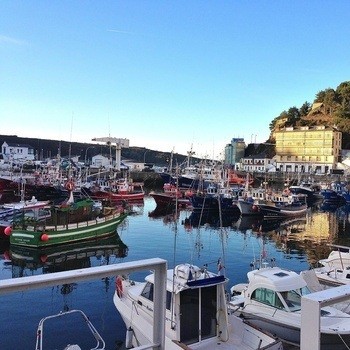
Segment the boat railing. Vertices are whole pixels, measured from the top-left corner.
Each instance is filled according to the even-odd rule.
[[[119,217],[124,213],[122,213],[118,211],[117,212],[113,212],[113,213],[102,217],[98,217],[92,220],[83,221],[74,223],[67,224],[51,225],[45,225],[45,223],[44,222],[40,222],[36,225],[32,225],[28,222],[26,226],[25,227],[27,231],[35,231],[40,230],[53,231],[57,231],[70,229],[81,228],[91,226],[99,223],[103,223],[114,219]]]
[[[107,277],[114,277],[118,275],[125,275],[139,271],[145,271],[154,270],[154,301],[153,338],[151,343],[133,348],[135,350],[155,349],[160,350],[165,350],[165,318],[167,265],[167,261],[159,258],[152,258],[143,260],[93,267],[76,270],[63,271],[54,273],[30,276],[2,280],[0,286],[0,295],[27,291],[31,290],[57,286],[57,285],[75,283],[91,280],[101,279]]]

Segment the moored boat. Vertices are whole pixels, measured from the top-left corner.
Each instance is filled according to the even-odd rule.
[[[189,264],[181,264],[167,271],[166,290],[165,349],[169,350],[176,349],[228,349],[233,350],[238,349],[242,350],[249,349],[282,349],[282,343],[273,337],[249,325],[232,313],[228,314],[224,287],[227,282],[225,277]],[[153,331],[154,305],[153,301],[155,284],[154,275],[150,274],[143,282],[133,281],[126,277],[118,276],[116,280],[116,291],[114,295],[114,304],[122,317],[128,329],[126,347],[147,345],[151,343]]]
[[[130,182],[127,178],[125,178],[112,181],[107,181],[105,185],[101,185],[103,183],[95,184],[89,187],[83,187],[81,190],[91,198],[95,200],[101,200],[99,201],[109,202],[114,204],[124,202],[130,202],[143,200],[145,195],[143,187],[143,183]]]
[[[184,191],[180,190],[177,186],[170,183],[165,183],[163,187],[164,191],[162,192],[155,192],[153,191],[148,194],[155,200],[157,207],[166,209],[174,206],[187,207],[191,205],[189,198],[192,194],[190,190]]]
[[[44,207],[48,207],[49,201],[38,201],[34,196],[29,200],[22,200],[18,202],[8,203],[2,205],[0,211],[0,238],[7,238],[10,233],[10,229],[8,229],[16,220],[29,219],[41,220],[47,218],[49,214],[48,210]]]
[[[224,186],[220,183],[211,183],[207,188],[205,192],[198,192],[192,195],[190,199],[191,204],[194,211],[211,211],[217,213],[229,213],[231,214],[240,212],[235,202],[234,198],[234,194],[230,187]]]
[[[296,345],[300,345],[301,317],[301,298],[311,293],[305,280],[296,272],[284,269],[275,266],[273,267],[264,267],[248,272],[248,283],[238,284],[231,288],[232,298],[229,304],[231,309],[235,310],[236,314],[242,317],[252,324],[274,334],[281,339]],[[321,345],[321,349],[348,349],[350,342],[350,316],[336,308],[327,306],[321,309],[320,325]]]
[[[307,197],[307,201],[308,203],[312,203],[316,201],[324,199],[320,192],[322,187],[318,184],[309,182],[301,182],[300,184],[296,185],[289,186],[288,190],[293,194],[296,195],[306,195]]]
[[[105,341],[92,323],[90,319],[83,311],[79,310],[66,310],[58,313],[58,314],[46,316],[40,320],[37,330],[36,350],[44,350],[47,345],[47,339],[44,340],[44,333],[48,339],[51,335],[52,337],[52,332],[57,332],[57,329],[48,326],[44,332],[44,323],[49,320],[51,321],[57,318],[62,320],[62,318],[66,321],[64,322],[58,323],[57,327],[64,336],[65,340],[67,338],[72,339],[69,341],[67,340],[64,350],[80,350],[85,347],[81,344],[70,344],[71,340],[74,339],[68,327],[66,329],[62,329],[62,323],[66,325],[72,324],[72,320],[77,327],[85,325],[90,332],[85,340],[88,343],[84,345],[91,349],[98,350],[105,350]],[[77,317],[69,317],[74,314],[77,314],[81,316],[82,319],[81,324],[77,323]],[[70,338],[66,335],[70,332]],[[94,346],[92,349],[90,346]]]
[[[329,254],[327,258],[319,260],[318,263],[319,267],[316,267],[312,269],[321,284],[333,286],[337,286],[346,284],[350,284],[350,247],[338,245],[330,245],[334,248]]]
[[[300,200],[300,197],[296,195],[292,195],[285,199],[287,200],[283,202],[269,201],[271,202],[259,203],[255,204],[259,213],[263,215],[264,218],[279,218],[289,216],[298,216],[306,214],[308,207],[306,203]]]
[[[51,209],[52,217],[47,221],[21,221],[13,225],[10,236],[10,241],[11,245],[19,245],[29,247],[37,247],[37,248],[50,246],[81,241],[100,238],[115,234],[117,226],[127,217],[128,213],[119,208],[111,208],[105,207],[101,210],[99,209],[88,217],[79,221],[75,220],[72,222],[68,221],[71,209],[74,213],[74,207],[68,205],[63,212],[63,217],[67,219],[65,222],[55,209]]]

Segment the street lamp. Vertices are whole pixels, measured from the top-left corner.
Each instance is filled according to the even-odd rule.
[[[85,156],[84,163],[86,166],[87,162],[87,153],[89,149],[93,149],[96,147],[92,146],[88,146],[90,147],[87,147],[85,151]],[[90,166],[90,162],[89,160],[89,164]]]

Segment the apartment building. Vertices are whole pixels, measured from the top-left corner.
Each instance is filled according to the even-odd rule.
[[[225,148],[225,164],[228,165],[232,165],[236,167],[236,165],[240,162],[242,157],[244,157],[244,153],[245,151],[246,145],[243,138],[232,138],[231,143],[226,145]]]
[[[332,169],[336,169],[341,157],[341,151],[342,133],[333,127],[319,126],[303,126],[301,127],[286,127],[275,132],[276,148],[275,164],[277,169],[282,172],[310,173],[323,174],[328,172]]]

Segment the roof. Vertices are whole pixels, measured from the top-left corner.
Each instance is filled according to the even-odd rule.
[[[271,158],[268,156],[268,152],[264,151],[266,152],[264,152],[257,154],[253,154],[243,157],[246,159],[262,159]]]
[[[318,109],[319,108],[323,106],[323,103],[313,103],[311,109],[312,110]]]
[[[7,143],[8,146],[11,147],[25,148],[29,148],[34,149],[31,145],[25,144],[11,143]]]
[[[267,288],[276,291],[286,291],[304,287],[306,286],[306,283],[302,277],[293,271],[285,270],[278,267],[269,267],[267,268],[263,268],[259,270],[255,270],[248,272],[249,286],[255,286],[261,288]]]

